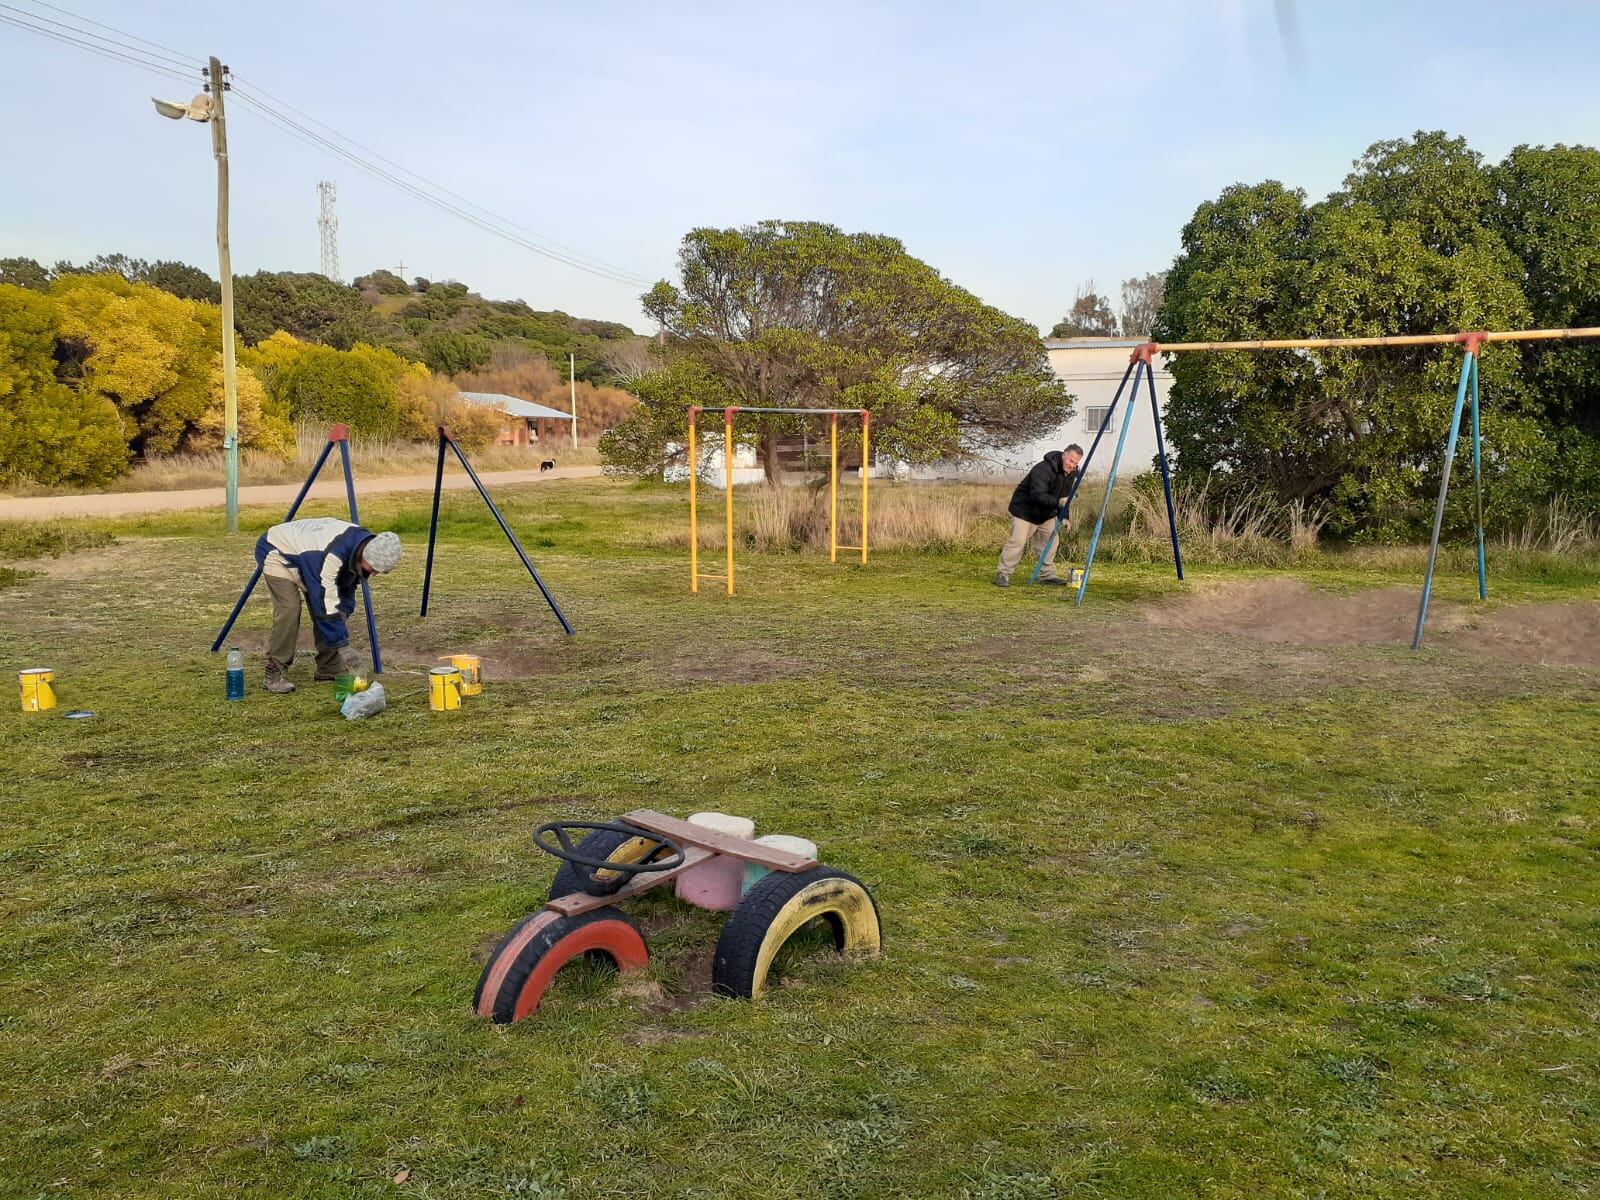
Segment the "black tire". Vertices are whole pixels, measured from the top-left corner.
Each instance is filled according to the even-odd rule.
[[[642,968],[648,961],[648,953],[641,929],[617,909],[608,907],[569,917],[544,908],[520,922],[502,940],[487,961],[474,994],[473,1005],[478,1014],[500,1024],[508,1024],[535,1012],[554,975],[568,962],[580,956],[600,958],[611,962],[619,971]]]
[[[577,844],[585,853],[596,858],[609,858],[619,848],[632,839],[625,833],[607,830],[595,830]],[[552,900],[585,891],[583,874],[587,869],[562,860],[550,886],[548,898]]]
[[[771,962],[785,941],[801,927],[820,917],[829,924],[838,951],[877,954],[881,945],[881,932],[876,905],[869,891],[854,877],[833,867],[821,866],[799,873],[772,872],[756,883],[728,920],[718,942],[713,965],[713,992],[727,996],[753,998],[763,992]]]

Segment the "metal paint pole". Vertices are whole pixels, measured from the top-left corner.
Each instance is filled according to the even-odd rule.
[[[1089,579],[1099,539],[1108,509],[1128,430],[1132,425],[1131,417],[1137,406],[1137,395],[1140,385],[1140,374],[1135,373],[1133,377],[1133,387],[1130,394],[1128,411],[1130,419],[1124,420],[1108,477],[1104,496],[1091,539],[1075,600],[1076,606],[1081,606]]]
[[[538,587],[547,603],[568,635],[572,635],[574,631],[558,604],[540,577],[537,571],[454,438],[451,437],[448,443],[513,547],[519,558]]]
[[[442,475],[445,461],[446,441],[449,435],[446,426],[438,426],[438,449],[435,485],[432,504],[428,545],[426,559],[424,585],[422,591],[419,618],[427,615],[431,583],[431,574],[434,558],[442,485]]]
[[[369,581],[365,575],[358,572],[363,598],[366,620],[369,633],[370,651],[375,676],[381,675],[383,670]],[[348,446],[347,434],[338,439],[347,493],[351,522],[360,525]]]
[[[726,543],[726,595],[734,595],[734,440],[733,435],[735,408],[724,408],[724,437],[725,477],[726,490],[725,503]]]
[[[1453,460],[1470,377],[1474,367],[1477,345],[1469,341],[1467,345],[1467,355],[1463,364],[1450,426],[1425,576],[1414,636],[1411,648],[1417,651],[1420,647],[1429,603]]]
[[[210,649],[212,653],[217,652],[241,613],[243,608],[263,574],[263,567],[258,564],[250,580]],[[293,519],[330,454],[334,443],[330,434],[330,439],[326,444],[285,516],[285,522]]]
[[[696,443],[696,430],[698,409],[691,407],[688,413],[687,446],[689,473],[690,558],[691,562],[691,593],[698,593],[698,559],[697,488],[698,463]]]
[[[1180,582],[1184,579],[1167,453],[1165,449],[1161,414],[1149,349],[1142,358],[1148,383],[1158,449],[1158,454],[1177,578]]]
[[[1115,417],[1117,406],[1135,366],[1135,360],[1131,359],[1126,369],[1105,418],[1091,443],[1088,453],[1080,464],[1068,496],[1069,502],[1065,510],[1070,511],[1071,502],[1085,477],[1089,465],[1106,429]],[[1028,581],[1030,585],[1036,581],[1064,522],[1063,516],[1058,512],[1055,524],[1041,552]]]
[[[830,501],[829,505],[830,537],[830,563],[837,563],[837,493],[838,471],[838,415],[833,413],[830,417]]]
[[[1481,447],[1479,407],[1479,374],[1481,353],[1472,358],[1472,382],[1471,417],[1473,440],[1473,459],[1476,523],[1478,582],[1480,600],[1486,599],[1486,570],[1481,469]]]
[[[862,503],[861,522],[861,562],[864,566],[868,560],[868,503],[869,483],[872,466],[870,447],[870,412],[862,409],[862,482],[861,499]]]

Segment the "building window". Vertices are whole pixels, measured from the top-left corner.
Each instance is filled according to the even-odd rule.
[[[1105,407],[1089,407],[1086,412],[1086,431],[1092,434],[1109,427],[1109,417],[1112,409],[1108,406]]]

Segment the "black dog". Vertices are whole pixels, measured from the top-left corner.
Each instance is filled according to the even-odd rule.
[[[540,469],[541,473],[555,469],[556,465],[555,460],[543,460],[540,465]]]

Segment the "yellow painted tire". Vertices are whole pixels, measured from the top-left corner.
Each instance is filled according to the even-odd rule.
[[[594,830],[577,845],[591,857],[622,863],[631,863],[639,861],[659,846],[658,842],[647,835],[631,837],[615,830]],[[548,898],[552,900],[584,890],[583,875],[584,870],[566,862],[562,862],[551,884]],[[596,872],[603,877],[614,872]]]
[[[843,953],[876,955],[881,947],[881,930],[875,902],[866,887],[847,873],[822,865],[802,873],[772,872],[753,885],[727,923],[718,942],[713,969],[713,991],[722,995],[749,998],[759,997],[765,989],[771,964],[784,943],[803,926],[822,918],[832,931],[836,948]]]

